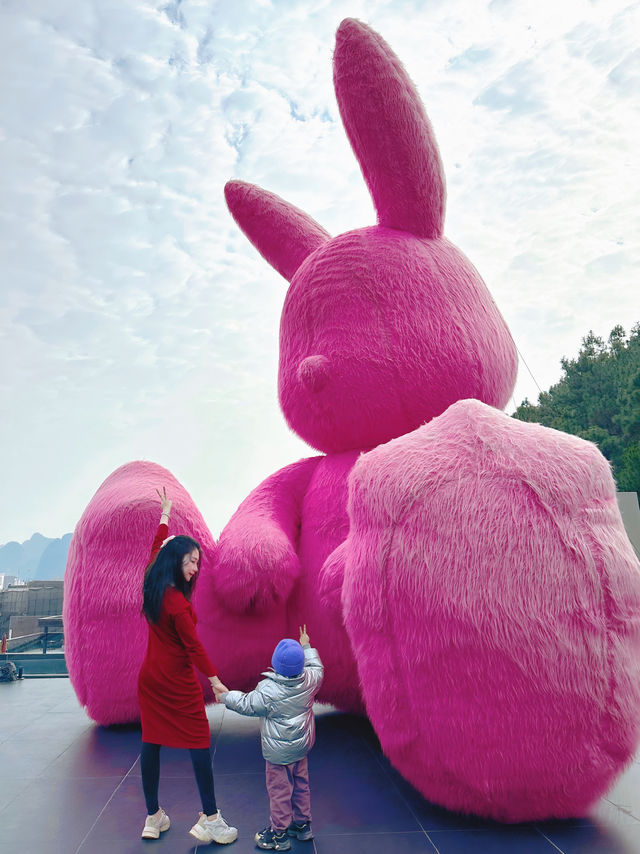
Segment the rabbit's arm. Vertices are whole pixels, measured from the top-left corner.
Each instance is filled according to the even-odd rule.
[[[344,577],[347,542],[346,540],[330,553],[324,562],[320,571],[320,594],[322,605],[329,610],[341,615],[342,610],[341,601],[341,594]]]
[[[243,502],[221,534],[216,557],[215,588],[222,604],[235,612],[260,611],[275,603],[286,599],[299,573],[300,568],[297,553],[297,545],[302,502],[310,480],[320,457],[304,459],[277,472],[265,480]]]

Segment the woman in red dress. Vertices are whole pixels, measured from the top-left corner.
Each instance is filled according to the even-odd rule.
[[[148,813],[141,838],[156,839],[170,827],[170,819],[158,803],[160,749],[161,745],[189,749],[202,804],[202,814],[189,833],[202,842],[231,843],[237,838],[237,829],[227,824],[216,806],[210,751],[210,733],[202,689],[195,674],[194,667],[201,671],[218,692],[225,689],[199,639],[196,630],[196,616],[190,602],[199,567],[201,551],[199,543],[186,535],[168,538],[168,523],[172,503],[164,488],[161,495],[162,513],[159,527],[154,540],[143,586],[143,612],[149,624],[148,648],[138,679],[138,695],[142,726],[141,772],[143,789]]]

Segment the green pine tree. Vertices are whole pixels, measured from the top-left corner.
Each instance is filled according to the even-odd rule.
[[[539,395],[538,404],[531,404],[526,398],[512,416],[523,421],[535,422],[576,435],[596,443],[612,465],[619,490],[640,492],[640,322],[632,328],[628,339],[622,326],[615,326],[606,341],[590,332],[582,341],[582,345],[576,359],[561,359],[563,375],[558,383]]]

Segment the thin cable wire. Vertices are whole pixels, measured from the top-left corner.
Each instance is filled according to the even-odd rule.
[[[540,394],[542,390],[522,354],[517,346],[514,342],[515,347],[519,357],[527,369],[537,388]],[[512,392],[511,399],[511,403],[514,413],[518,406],[515,400],[514,394]]]
[[[520,351],[516,344],[516,349],[518,354],[528,371],[535,384],[538,389],[539,393],[542,393],[542,390],[523,356]]]

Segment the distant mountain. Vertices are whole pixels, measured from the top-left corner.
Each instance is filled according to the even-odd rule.
[[[12,541],[0,547],[0,573],[18,576],[22,581],[63,579],[71,536],[70,532],[59,538],[48,538],[36,532],[30,539],[22,543]]]

